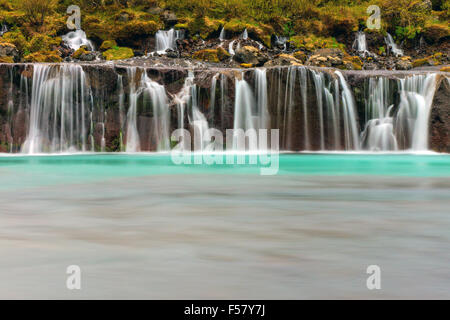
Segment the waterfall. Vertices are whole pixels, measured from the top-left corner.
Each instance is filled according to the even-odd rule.
[[[353,49],[355,50],[364,57],[369,54],[365,33],[361,31],[357,31],[356,36],[352,46]]]
[[[320,135],[320,150],[325,150],[325,144],[324,125],[323,102],[324,77],[324,74],[321,72],[313,70],[313,78],[315,85],[316,98],[319,117]]]
[[[366,122],[365,127],[361,135],[361,144],[363,149],[374,151],[393,151],[401,149],[410,149],[416,151],[428,150],[428,125],[430,110],[436,87],[436,74],[429,74],[427,75],[415,75],[409,76],[403,79],[391,80],[382,77],[369,79],[368,94],[370,95],[366,99],[366,107],[365,114]],[[391,90],[392,85],[397,86],[400,97],[400,102],[396,105],[394,94]]]
[[[222,27],[219,37],[220,42],[221,41],[224,41],[225,39],[225,31],[224,27]]]
[[[234,40],[229,43],[229,48],[228,50],[230,55],[233,55],[231,56],[235,55],[235,50],[234,52],[233,46],[236,40]]]
[[[124,112],[125,96],[123,84],[123,77],[122,75],[118,75],[117,84],[118,92],[119,98],[118,96],[119,106],[119,116],[120,126],[119,141],[120,145],[119,147],[119,151],[124,151],[123,138],[124,117],[123,116]]]
[[[211,141],[205,133],[214,127],[225,133],[225,129],[280,129],[280,148],[291,151],[362,150],[374,151],[427,150],[430,112],[439,76],[431,73],[417,74],[399,73],[398,78],[380,74],[355,81],[360,89],[352,91],[343,73],[299,66],[272,68],[256,68],[239,73],[217,70],[199,75],[198,83],[193,71],[175,81],[184,81],[182,88],[175,94],[171,93],[176,86],[169,87],[169,97],[164,86],[150,78],[167,75],[158,70],[135,67],[117,67],[126,73],[112,71],[98,72],[97,66],[62,64],[33,64],[26,67],[9,67],[3,74],[4,92],[2,102],[4,113],[0,137],[3,151],[30,153],[52,153],[86,151],[170,151],[170,131],[181,127],[195,133],[194,150],[205,150]],[[103,88],[101,81],[112,81],[112,85]],[[242,148],[234,138],[232,146],[238,150]],[[117,78],[107,79],[100,78],[106,74]],[[232,80],[234,88],[228,88]]]
[[[183,120],[185,110],[188,110],[188,120],[194,131],[194,151],[202,151],[210,141],[210,137],[206,134],[209,128],[208,122],[205,116],[200,110],[198,106],[198,96],[197,87],[194,82],[194,73],[189,70],[188,76],[185,80],[183,87],[180,92],[176,95],[175,100],[177,104],[178,114],[181,119],[179,122],[179,128],[184,128]]]
[[[172,28],[173,29],[167,30],[169,31],[160,30],[157,32],[155,36],[156,40],[156,52],[160,53],[160,54],[164,53],[168,49],[176,50],[177,46],[176,42],[178,39],[182,39],[184,37],[183,32],[182,30],[176,30]]]
[[[244,40],[247,40],[248,38],[248,32],[246,28],[241,35],[240,38]]]
[[[392,112],[394,106],[393,95],[391,92],[389,84],[389,79],[381,77],[379,78],[370,78],[368,90],[369,97],[365,99],[365,121],[366,123],[363,131],[361,134],[361,145],[363,149],[374,151],[393,151],[398,150],[398,146],[394,131],[393,122],[394,120]]]
[[[415,75],[399,80],[400,84],[400,101],[399,108],[395,123],[397,134],[400,141],[406,146],[410,146],[411,150],[419,151],[428,150],[428,126],[430,110],[436,87],[436,74],[430,74],[426,75]]]
[[[86,34],[83,30],[79,29],[78,30],[72,31],[62,36],[62,40],[67,44],[67,46],[76,51],[77,50],[82,46],[87,46],[88,50],[91,51],[95,50],[95,46],[94,46],[93,42],[88,39],[87,40]]]
[[[403,50],[399,48],[398,47],[396,43],[394,41],[392,37],[388,32],[386,38],[385,36],[385,41],[388,47],[393,54],[397,57],[403,56]]]
[[[340,71],[336,71],[335,74],[338,76],[340,84],[342,88],[342,116],[344,124],[344,132],[345,150],[355,149],[359,149],[359,145],[358,132],[356,118],[356,108],[352,92],[351,92],[345,79]]]
[[[267,69],[259,68],[255,70],[255,81],[256,103],[256,120],[255,127],[258,129],[267,129],[269,126],[269,119],[270,117],[268,111],[267,79],[266,70]]]
[[[152,119],[152,124],[151,131],[149,135],[150,143],[155,143],[157,151],[165,151],[170,150],[170,116],[166,92],[164,87],[148,77],[145,70],[139,70],[139,76],[136,71],[137,67],[129,67],[127,70],[130,88],[129,99],[130,104],[127,115],[127,135],[126,152],[137,152],[141,150],[141,144],[137,124],[137,114],[138,104],[144,109],[151,109]]]
[[[28,134],[21,151],[28,154],[47,152],[71,152],[79,150],[86,151],[86,134],[87,112],[93,108],[90,102],[91,93],[86,81],[85,73],[79,65],[66,64],[55,65],[34,64],[30,110],[30,122]]]
[[[255,89],[254,93],[248,82],[244,79],[242,74],[242,79],[235,79],[235,95],[234,118],[234,122],[233,126],[234,130],[241,129],[245,131],[249,129],[265,129],[269,128],[269,123],[270,117],[268,111],[267,78],[266,69],[255,69]],[[233,138],[233,149],[238,150],[246,146],[240,146],[238,143],[238,136],[235,134]],[[252,148],[257,146],[250,144],[251,149]]]
[[[279,36],[275,36],[275,44],[278,46],[283,46],[283,51],[286,51],[287,43],[287,37]]]
[[[140,139],[137,127],[137,102],[139,94],[138,87],[140,82],[136,78],[136,67],[128,67],[127,70],[127,74],[129,85],[129,106],[127,114],[127,119],[126,142],[126,152],[136,152],[140,151]]]
[[[8,29],[6,25],[2,23],[1,26],[0,32],[0,36],[3,36],[7,31],[8,33]]]

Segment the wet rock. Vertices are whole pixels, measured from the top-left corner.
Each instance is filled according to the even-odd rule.
[[[363,69],[366,70],[377,70],[378,68],[377,64],[373,62],[367,62],[363,64]]]
[[[2,57],[4,61],[8,57],[10,58],[7,60],[17,60],[19,56],[19,53],[15,45],[10,43],[0,43],[0,60]],[[11,61],[9,62],[13,62],[15,61]]]
[[[342,50],[334,48],[326,48],[324,49],[319,49],[315,51],[309,58],[306,63],[308,65],[322,67],[336,67],[342,65],[343,63],[344,52]]]
[[[163,12],[161,16],[162,19],[167,25],[172,26],[178,23],[178,19],[175,13],[172,12],[168,10],[167,10]]]
[[[117,20],[122,22],[126,22],[130,20],[130,16],[129,14],[125,12],[121,12],[117,18]]]
[[[450,82],[446,77],[441,77],[433,100],[430,118],[430,135],[429,139],[430,147],[433,151],[450,153],[450,103],[449,105],[450,97]]]
[[[413,68],[412,64],[410,60],[410,57],[402,57],[401,59],[396,62],[395,67],[396,70],[409,70]]]
[[[293,55],[296,59],[301,61],[301,63],[304,63],[307,59],[307,54],[305,52],[301,51],[295,51],[293,54]]]
[[[302,61],[296,58],[292,55],[286,54],[278,54],[274,59],[270,60],[263,65],[266,67],[281,66],[285,66],[290,65],[297,66],[302,65]]]
[[[101,45],[99,49],[101,50],[99,51],[105,51],[112,48],[117,46],[117,42],[114,40],[105,40]]]
[[[262,66],[269,59],[267,55],[260,50],[252,46],[243,46],[237,50],[234,56],[234,60],[238,62],[247,64],[251,64],[254,66]]]

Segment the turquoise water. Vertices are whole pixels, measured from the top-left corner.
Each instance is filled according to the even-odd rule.
[[[93,155],[23,156],[0,156],[0,298],[67,299],[111,298],[194,299],[213,299],[388,298],[450,298],[450,211],[450,159],[449,155],[365,154],[281,154],[278,175],[262,176],[258,165],[175,165],[167,154],[97,154]],[[82,291],[69,291],[66,287],[66,267],[75,264],[82,269]],[[377,264],[382,272],[382,290],[368,290],[366,286],[366,267]]]
[[[123,177],[135,177],[159,175],[198,174],[251,174],[259,175],[262,167],[268,167],[268,165],[250,165],[248,154],[243,165],[215,164],[211,165],[201,164],[180,165],[174,164],[170,156],[166,154],[146,154],[140,155],[118,154],[84,154],[82,155],[36,156],[8,156],[0,157],[0,176],[11,181],[6,185],[1,185],[0,188],[8,188],[59,183],[73,183]],[[330,176],[362,175],[420,177],[450,177],[450,155],[424,155],[390,154],[379,155],[355,154],[281,154],[279,160],[279,167],[277,175],[307,175]]]

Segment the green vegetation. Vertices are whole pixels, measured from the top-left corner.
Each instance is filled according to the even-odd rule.
[[[118,47],[116,46],[103,52],[103,56],[104,56],[106,60],[119,60],[131,58],[134,56],[133,50],[129,48],[125,47]]]
[[[250,37],[271,47],[271,39],[274,34],[289,37],[291,45],[301,50],[310,51],[321,48],[337,48],[344,49],[355,30],[364,30],[384,34],[389,31],[398,41],[414,41],[422,36],[430,43],[441,42],[449,37],[450,0],[433,0],[431,7],[429,1],[413,0],[223,0],[29,0],[0,0],[0,23],[6,23],[11,30],[0,38],[0,43],[10,43],[15,45],[23,61],[24,56],[44,58],[55,61],[54,54],[61,41],[61,36],[69,31],[66,26],[67,15],[66,10],[69,5],[75,4],[81,7],[81,27],[103,52],[110,51],[107,56],[129,55],[131,51],[123,49],[117,50],[117,46],[141,50],[143,44],[160,29],[172,27],[186,30],[188,36],[202,39],[217,38],[221,27],[225,29],[228,37],[235,37],[247,28]],[[381,30],[367,30],[366,22],[369,15],[366,11],[367,7],[374,4],[380,6],[382,15]]]

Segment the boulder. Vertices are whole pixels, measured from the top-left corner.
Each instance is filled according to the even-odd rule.
[[[172,12],[168,10],[167,10],[162,13],[161,18],[167,25],[171,25],[172,26],[178,23],[178,19],[175,13]]]
[[[430,127],[429,131],[430,135],[429,139],[430,147],[433,151],[450,153],[450,104],[448,103],[450,100],[450,81],[445,77],[441,77],[439,82],[433,99],[432,108],[430,114]]]
[[[19,53],[15,45],[10,43],[0,43],[0,57],[4,59],[6,59],[6,57],[10,57],[7,60],[13,59],[14,60],[18,59],[19,55]]]
[[[234,56],[234,60],[240,63],[251,64],[254,66],[262,66],[269,59],[267,55],[256,48],[252,46],[243,46],[237,50]]]
[[[264,67],[283,66],[290,66],[288,65],[297,66],[302,65],[302,61],[297,59],[293,55],[285,54],[278,54],[274,59],[270,60],[264,64]]]
[[[326,48],[322,49],[319,49],[314,52],[306,62],[307,65],[323,67],[335,67],[339,66],[343,64],[343,59],[345,55],[343,51],[339,49],[335,48]]]
[[[413,68],[412,64],[410,60],[410,57],[402,57],[402,58],[397,61],[396,61],[395,65],[395,69],[398,70],[409,70]]]

